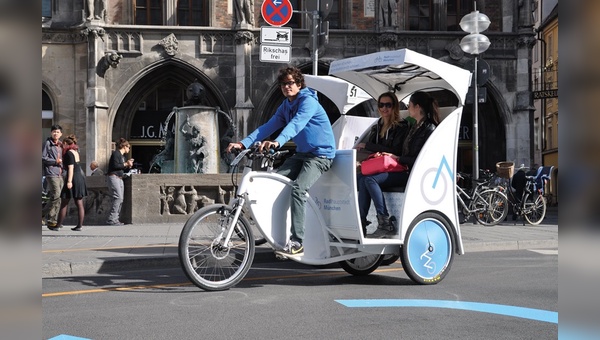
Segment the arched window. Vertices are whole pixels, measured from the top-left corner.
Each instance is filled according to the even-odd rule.
[[[51,99],[47,93],[42,89],[42,134],[43,140],[50,136],[51,131],[51,127],[53,124],[53,107]]]

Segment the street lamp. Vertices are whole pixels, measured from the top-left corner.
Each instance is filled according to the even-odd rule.
[[[474,11],[464,16],[461,20],[459,24],[462,30],[470,33],[461,39],[460,46],[464,52],[474,55],[474,64],[473,79],[472,83],[474,88],[473,119],[473,181],[477,180],[479,176],[479,161],[478,128],[478,82],[477,78],[478,68],[478,55],[484,52],[489,48],[490,44],[488,37],[479,33],[484,31],[489,27],[490,23],[488,16],[476,10],[476,2],[474,5]]]

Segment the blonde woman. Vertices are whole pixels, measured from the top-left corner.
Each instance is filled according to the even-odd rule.
[[[371,153],[393,155],[393,157],[399,157],[402,153],[402,147],[410,127],[407,121],[400,118],[400,105],[394,93],[388,92],[380,95],[378,99],[378,110],[380,117],[377,123],[372,128],[367,142],[357,144],[355,149],[362,150],[367,150]],[[381,173],[367,176],[359,174],[357,180],[359,193],[358,194],[359,209],[363,232],[366,236],[366,226],[370,224],[367,218],[372,199],[376,209],[378,224],[378,230],[390,230],[392,225],[389,219],[389,215],[383,195],[382,187],[397,186],[395,179],[399,173]],[[374,236],[379,236],[379,233]]]

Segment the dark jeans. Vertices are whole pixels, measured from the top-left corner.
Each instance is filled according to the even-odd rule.
[[[392,187],[405,186],[408,180],[409,172],[405,171],[406,172],[397,172],[381,173],[373,175],[365,176],[359,173],[357,176],[359,212],[360,214],[361,222],[366,222],[372,199],[377,215],[389,216],[382,189]]]
[[[296,153],[285,161],[281,167],[276,172],[294,180],[292,189],[291,210],[291,239],[302,243],[304,236],[305,208],[307,198],[306,194],[309,189],[318,179],[321,175],[331,167],[333,160],[331,159],[316,157],[314,155],[305,153]]]

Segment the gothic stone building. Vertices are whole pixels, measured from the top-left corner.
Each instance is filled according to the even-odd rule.
[[[202,105],[216,107],[227,114],[233,123],[234,139],[244,136],[270,117],[283,98],[276,82],[277,71],[285,64],[260,61],[260,26],[269,26],[261,17],[261,0],[42,0],[42,124],[44,137],[48,136],[51,124],[60,124],[66,132],[78,135],[83,163],[97,160],[104,169],[116,140],[123,136],[131,142],[133,158],[142,173],[149,173],[151,160],[164,146],[164,122],[173,109],[186,105],[186,88],[196,80],[204,89]],[[474,56],[463,53],[458,44],[465,34],[458,25],[463,16],[474,10],[474,2],[461,0],[327,0],[330,7],[322,13],[329,25],[328,40],[319,39],[317,66],[313,65],[311,26],[312,16],[303,11],[312,10],[313,0],[290,0],[295,12],[286,26],[292,28],[291,63],[307,73],[327,74],[330,61],[380,51],[407,48],[471,70]],[[536,39],[533,27],[534,0],[477,0],[476,9],[490,17],[491,27],[483,33],[490,38],[491,47],[480,56],[488,76],[479,93],[486,93],[485,102],[479,104],[479,122],[480,168],[495,169],[496,162],[507,160],[532,165],[533,107],[531,80],[531,51]],[[472,154],[472,105],[467,103],[463,116],[458,169],[470,173]],[[320,96],[333,122],[339,117],[339,112],[326,97]],[[376,111],[367,103],[349,114],[376,115]],[[128,220],[144,222],[150,220],[133,216]]]

